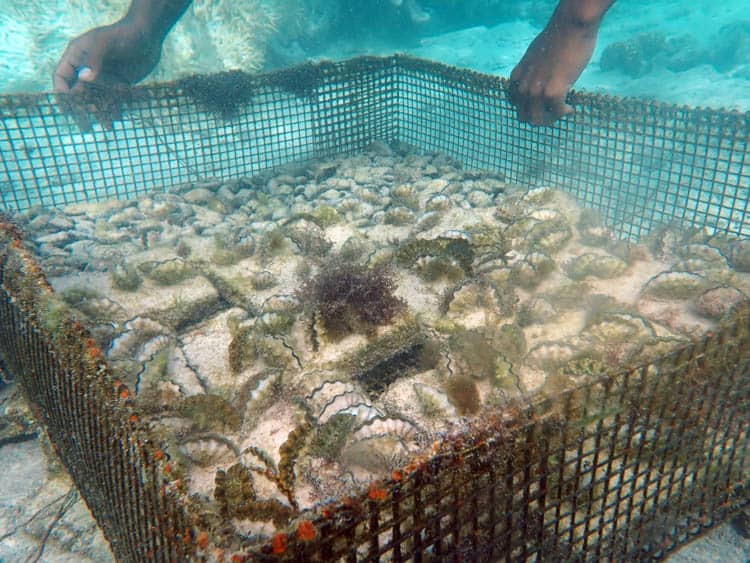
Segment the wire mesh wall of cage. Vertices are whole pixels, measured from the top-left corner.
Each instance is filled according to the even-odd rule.
[[[98,344],[57,298],[11,220],[0,223],[1,301],[0,362],[18,380],[120,560],[169,560],[207,557],[215,546],[231,545],[236,557],[314,561],[349,560],[564,560],[660,558],[748,505],[748,424],[750,417],[750,309],[741,305],[716,331],[646,365],[638,365],[549,398],[518,405],[466,429],[355,497],[325,507],[260,547],[247,548],[238,537],[229,542],[187,494],[161,445],[141,421],[129,390],[108,367]],[[6,212],[138,196],[177,185],[252,175],[293,162],[361,151],[373,142],[402,143],[450,155],[468,167],[497,170],[521,185],[553,184],[571,192],[583,205],[597,209],[621,238],[636,241],[666,222],[743,238],[748,232],[750,115],[580,94],[571,97],[576,114],[552,127],[532,128],[517,122],[501,79],[402,56],[310,65],[259,76],[232,73],[123,92],[98,92],[66,101],[64,113],[49,95],[0,98],[0,196]]]

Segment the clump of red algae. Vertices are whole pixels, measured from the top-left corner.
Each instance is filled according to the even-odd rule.
[[[335,255],[323,263],[316,274],[304,282],[297,293],[313,320],[313,324],[321,327],[326,338],[336,340],[353,333],[373,334],[377,327],[390,323],[398,313],[402,311],[406,305],[403,301],[394,295],[396,284],[393,271],[388,265],[378,265],[371,267],[361,262],[347,260]]]

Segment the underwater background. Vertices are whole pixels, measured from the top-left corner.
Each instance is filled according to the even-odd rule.
[[[508,76],[532,39],[540,32],[557,4],[555,0],[478,0],[461,2],[457,0],[250,0],[239,2],[220,0],[195,0],[165,42],[160,64],[147,80],[160,81],[197,73],[236,69],[255,71],[285,66],[309,59],[339,59],[361,54],[384,54],[398,51],[488,73]],[[750,107],[750,10],[745,0],[723,2],[674,0],[657,2],[620,0],[610,10],[602,26],[596,53],[575,87],[614,95],[644,97],[695,106],[724,107],[747,111]],[[115,21],[125,13],[130,0],[59,0],[51,3],[22,0],[0,1],[0,93],[50,91],[52,70],[69,40],[93,27]]]
[[[283,67],[307,60],[344,59],[355,55],[400,52],[507,77],[535,36],[542,30],[557,4],[556,0],[352,0],[196,0],[167,38],[159,65],[145,82],[169,80],[192,74],[237,69],[256,72]],[[750,9],[746,0],[732,0],[727,2],[618,0],[605,18],[594,55],[575,88],[621,96],[634,96],[684,104],[750,111]],[[113,22],[123,15],[131,0],[58,0],[46,3],[39,0],[0,0],[0,94],[50,91],[52,71],[69,40],[95,26]],[[26,456],[7,456],[5,463],[15,468],[0,495],[0,506],[7,516],[24,501],[24,494],[43,483],[46,475],[40,451],[25,443]],[[68,561],[71,552],[88,554],[83,560],[108,561],[109,551],[101,538],[86,552],[85,539],[98,532],[79,501],[69,514],[60,552],[49,547],[44,558],[49,561]],[[689,546],[687,554],[674,556],[677,561],[746,561],[750,543],[725,526],[704,541]],[[0,563],[27,557],[36,544],[0,533]],[[126,216],[123,230],[137,225]],[[35,537],[43,536],[45,529],[40,525]],[[48,234],[59,242],[59,232]]]

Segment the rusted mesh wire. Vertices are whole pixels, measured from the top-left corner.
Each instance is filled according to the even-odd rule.
[[[375,141],[400,142],[447,153],[472,166],[501,170],[514,182],[552,184],[569,190],[586,206],[596,208],[623,238],[638,239],[656,226],[669,221],[735,235],[747,235],[749,116],[582,95],[572,97],[577,115],[551,128],[535,129],[516,123],[503,80],[399,56],[310,65],[263,76],[225,75],[112,94],[98,104],[100,123],[81,134],[48,96],[0,98],[0,194],[5,210],[126,197],[187,182],[249,175],[296,160],[358,151]],[[477,424],[360,495],[324,509],[301,530],[278,535],[253,557],[310,561],[354,560],[562,560],[659,558],[748,503],[748,426],[750,415],[750,311],[742,307],[720,330],[666,357]],[[0,225],[0,361],[20,382],[120,560],[172,561],[207,553],[217,533],[194,510],[159,443],[141,425],[126,388],[107,367],[95,343],[54,296],[9,221]],[[79,125],[86,125],[90,100],[69,100]]]
[[[731,326],[657,362],[590,384],[506,417],[476,427],[439,448],[436,455],[420,459],[388,483],[372,486],[368,493],[337,508],[316,523],[321,534],[318,542],[291,540],[284,555],[291,561],[301,556],[309,561],[348,560],[464,560],[495,561],[635,560],[658,559],[747,503],[749,394],[740,387],[748,383],[748,310],[740,311]]]
[[[144,429],[130,399],[128,389],[120,384],[103,362],[103,355],[82,325],[71,317],[62,303],[57,301],[36,263],[22,247],[10,224],[4,222],[0,227],[0,356],[4,365],[18,378],[39,420],[44,423],[56,451],[71,474],[119,560],[141,560],[170,561],[183,559],[190,551],[192,533],[187,515],[181,507],[179,485],[170,477],[168,459]]]

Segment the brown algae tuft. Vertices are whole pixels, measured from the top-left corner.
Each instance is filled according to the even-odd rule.
[[[323,264],[316,275],[306,280],[298,291],[299,298],[306,306],[308,312],[320,326],[325,337],[331,340],[336,340],[352,333],[372,334],[377,327],[390,323],[406,306],[402,300],[395,296],[396,283],[392,270],[386,265],[369,267],[360,262],[343,260],[338,257],[334,257]]]

